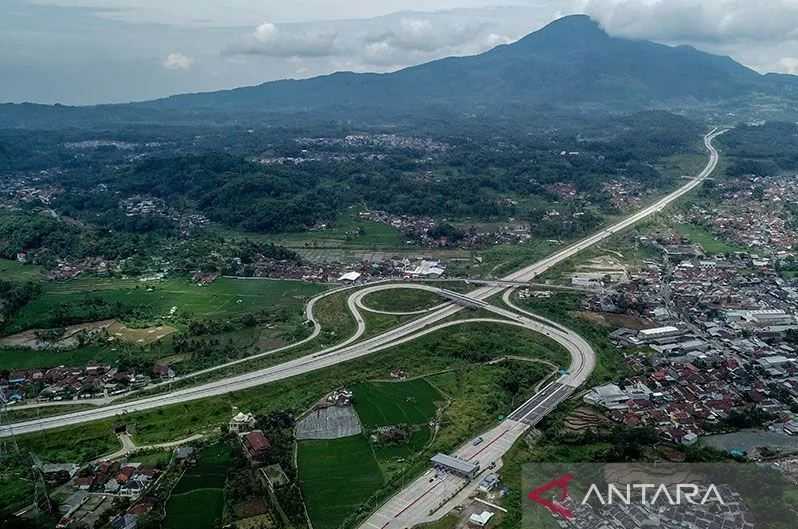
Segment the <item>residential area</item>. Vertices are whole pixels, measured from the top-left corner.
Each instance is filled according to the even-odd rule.
[[[637,243],[651,248],[648,258],[623,281],[609,274],[592,286],[595,293],[587,296],[586,307],[596,312],[624,317],[633,327],[620,326],[609,337],[624,352],[626,376],[611,383],[591,388],[583,397],[584,402],[602,410],[610,420],[628,427],[653,427],[661,439],[679,445],[693,445],[704,437],[745,429],[766,429],[784,436],[798,434],[795,419],[798,406],[798,290],[781,270],[793,244],[785,239],[782,245],[769,245],[767,250],[732,251],[707,255],[702,246],[677,235],[641,236]],[[743,444],[731,450],[738,455],[758,456],[758,447]],[[767,223],[757,223],[757,230]]]

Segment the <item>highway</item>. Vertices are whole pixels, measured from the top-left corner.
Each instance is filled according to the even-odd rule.
[[[452,454],[467,461],[479,463],[481,472],[476,478],[470,481],[449,473],[431,470],[419,477],[382,505],[360,525],[360,529],[408,529],[420,524],[433,522],[443,517],[475,493],[481,477],[502,467],[502,457],[529,428],[535,425],[567,398],[589,377],[595,366],[595,352],[580,336],[562,325],[519,308],[511,302],[513,289],[506,289],[500,285],[481,288],[468,296],[484,299],[504,290],[502,300],[513,311],[505,311],[492,306],[486,308],[510,318],[514,318],[528,328],[537,330],[529,324],[533,322],[542,327],[544,333],[566,347],[571,354],[571,365],[567,373],[547,385],[511,413],[507,418],[492,429],[464,444]],[[713,173],[719,161],[719,154],[712,144],[713,139],[724,132],[716,129],[705,136],[704,142],[710,158],[702,172],[683,186],[650,206],[610,227],[605,229],[503,279],[507,282],[527,282],[563,261],[650,216],[661,211],[671,203],[694,189]]]
[[[502,323],[526,328],[550,337],[568,350],[571,356],[571,365],[567,373],[547,386],[512,413],[509,418],[481,436],[484,446],[477,452],[469,442],[455,453],[460,456],[473,458],[486,470],[491,465],[501,466],[501,457],[524,432],[565,399],[590,376],[595,366],[595,352],[581,337],[564,327],[508,305],[512,310],[487,303],[488,298],[503,292],[508,301],[508,287],[501,284],[484,286],[464,295],[437,289],[440,294],[450,300],[429,311],[424,311],[414,320],[376,336],[361,340],[365,330],[365,323],[360,310],[368,310],[362,300],[368,293],[383,289],[402,287],[434,289],[425,285],[401,284],[376,284],[355,292],[348,299],[348,307],[354,316],[357,326],[355,334],[343,343],[275,366],[129,402],[111,404],[97,408],[13,424],[0,430],[0,437],[19,435],[85,423],[238,391],[309,373],[387,349],[450,326],[482,322]],[[455,506],[463,494],[473,492],[477,482],[462,483],[454,475],[439,476],[440,483],[432,493],[426,490],[431,484],[425,474],[380,508],[360,527],[371,529],[394,529],[411,527],[421,522],[440,518]],[[610,227],[565,248],[542,260],[505,277],[502,281],[518,283],[527,282],[554,266],[659,211],[696,187],[713,172],[718,162],[718,154],[711,141],[724,131],[714,130],[704,138],[710,158],[706,168],[693,180],[650,206]],[[498,318],[477,318],[454,321],[443,321],[465,309],[461,303],[493,312]],[[308,318],[314,325],[313,339],[321,329],[313,316],[313,304],[328,292],[308,303]],[[271,351],[260,355],[275,354]]]

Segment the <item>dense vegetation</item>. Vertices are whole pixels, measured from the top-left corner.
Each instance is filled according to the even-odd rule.
[[[11,190],[5,198],[18,207],[0,215],[0,256],[12,258],[19,252],[37,250],[37,262],[52,265],[57,258],[99,256],[109,259],[126,259],[146,252],[180,257],[185,246],[177,241],[202,239],[192,248],[221,244],[220,240],[206,239],[200,224],[185,221],[197,214],[234,229],[271,234],[300,231],[319,224],[333,224],[349,207],[382,210],[399,215],[429,216],[441,220],[506,220],[509,216],[529,220],[540,237],[564,238],[581,235],[614,212],[603,185],[619,178],[652,190],[666,187],[673,182],[654,167],[659,159],[693,150],[702,128],[687,119],[663,112],[647,112],[619,118],[562,116],[556,129],[535,122],[485,125],[454,121],[448,126],[433,122],[421,128],[392,129],[326,125],[303,129],[283,128],[244,131],[234,127],[147,127],[31,133],[27,131],[0,131],[4,171],[0,169],[0,179],[25,189],[47,190],[47,201],[31,195],[22,200]],[[428,152],[423,145],[348,145],[340,141],[350,134],[411,133],[445,146]],[[442,221],[431,235],[446,236],[455,242],[465,234]],[[574,199],[564,200],[551,186],[569,184],[578,191]],[[309,147],[296,140],[302,137],[331,138],[333,142]],[[156,205],[148,210],[131,212],[129,204],[145,201]],[[302,163],[258,163],[262,159],[303,159]],[[276,259],[292,258],[274,247],[267,252]],[[545,216],[553,208],[560,211],[559,219]]]
[[[775,175],[785,171],[798,170],[798,124],[787,122],[768,122],[760,125],[739,125],[720,138],[721,142],[728,147],[729,153],[735,158],[726,171],[731,176],[755,175],[760,176]]]
[[[36,296],[41,290],[38,284],[31,282],[20,283],[0,279],[0,328],[13,315]]]

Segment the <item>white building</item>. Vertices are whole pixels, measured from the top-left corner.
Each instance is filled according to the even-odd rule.
[[[475,526],[480,527],[486,527],[495,514],[488,511],[484,511],[480,514],[472,513],[469,519],[469,523]]]
[[[250,413],[245,414],[240,412],[230,420],[229,427],[229,431],[238,434],[250,431],[256,426],[256,418]]]
[[[349,282],[351,283],[356,281],[360,278],[362,274],[358,272],[352,271],[350,272],[344,273],[344,274],[340,276],[338,280],[344,282]]]
[[[628,407],[626,403],[629,401],[629,395],[618,386],[614,384],[609,384],[592,388],[583,398],[584,402],[592,405],[609,409],[625,409]]]
[[[650,400],[652,392],[648,387],[640,383],[622,389],[618,386],[614,384],[609,384],[592,388],[583,398],[583,402],[610,410],[620,410],[627,409],[629,400]]]
[[[426,277],[437,278],[442,276],[445,272],[445,268],[442,267],[440,261],[434,261],[422,260],[420,264],[414,269],[409,272],[409,275],[416,277]]]

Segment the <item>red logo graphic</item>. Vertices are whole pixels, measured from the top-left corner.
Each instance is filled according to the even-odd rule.
[[[551,481],[535,489],[528,494],[528,498],[549,510],[552,514],[559,515],[568,520],[573,519],[573,513],[558,502],[562,502],[569,497],[569,483],[575,478],[570,474],[566,474],[558,478]],[[542,495],[554,489],[559,489],[561,493],[558,500],[550,500],[543,497]]]

